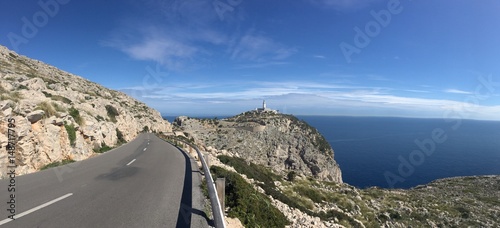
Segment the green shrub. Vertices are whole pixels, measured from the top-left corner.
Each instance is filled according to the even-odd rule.
[[[64,125],[66,130],[68,134],[68,138],[70,141],[71,146],[74,146],[75,145],[76,137],[76,130],[73,124],[69,125],[66,124]]]
[[[50,168],[60,166],[71,163],[76,162],[72,159],[63,159],[65,160],[53,162],[46,165],[40,168],[40,170],[44,170]]]
[[[16,88],[19,90],[26,89],[24,90],[30,89],[28,87],[23,85],[20,85]]]
[[[99,149],[94,149],[94,152],[97,153],[103,153],[108,151],[114,148],[110,147],[103,142],[102,141],[101,146]]]
[[[117,122],[116,117],[117,116],[119,115],[118,110],[114,107],[110,105],[106,105],[105,107],[107,112],[107,114],[111,121],[115,123]]]
[[[69,110],[69,114],[72,116],[76,123],[78,123],[80,125],[84,124],[83,123],[83,119],[80,115],[79,111],[73,107],[72,106]]]
[[[297,185],[292,189],[300,195],[304,196],[310,199],[314,202],[316,203],[320,203],[326,200],[326,198],[322,195],[320,191],[307,186],[301,185]]]
[[[352,227],[360,227],[360,225],[352,218],[348,215],[342,212],[334,210],[329,210],[326,212],[322,211],[318,213],[318,216],[324,220],[332,220],[336,218],[337,219],[340,221],[345,221]]]
[[[226,198],[225,205],[230,208],[227,216],[236,217],[247,227],[284,227],[290,223],[283,214],[283,213],[274,207],[268,197],[257,191],[238,174],[213,165],[210,170],[214,173],[214,178],[226,178],[226,185],[225,190]]]
[[[244,174],[248,177],[264,183],[273,187],[275,186],[274,181],[277,180],[281,180],[280,176],[275,174],[271,171],[263,166],[252,163],[248,163],[244,159],[240,158],[231,157],[229,156],[221,155],[217,157],[223,163],[230,166],[234,167],[237,172]]]
[[[43,94],[47,97],[52,97],[52,94],[49,93],[45,91],[42,91]]]
[[[287,179],[288,181],[293,182],[295,179],[297,175],[295,171],[290,171],[287,175]]]

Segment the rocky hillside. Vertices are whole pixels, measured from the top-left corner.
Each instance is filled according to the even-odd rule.
[[[338,227],[384,227],[388,228],[401,227],[500,227],[500,176],[481,176],[459,177],[442,179],[410,189],[387,189],[375,188],[359,189],[348,184],[323,181],[313,178],[285,178],[272,172],[269,168],[249,162],[243,159],[224,155],[220,155],[212,161],[212,171],[215,178],[226,178],[226,188],[228,216],[237,217],[246,227]],[[254,187],[248,187],[242,182],[246,182]],[[282,213],[273,212],[274,208]]]
[[[163,132],[171,131],[171,125],[161,117],[159,112],[148,107],[144,104],[120,92],[111,90],[78,76],[63,71],[39,61],[27,58],[0,46],[0,144],[4,149],[7,144],[8,118],[14,118],[16,125],[14,129],[17,137],[16,160],[18,174],[24,174],[36,171],[46,164],[66,159],[81,160],[93,155],[95,150],[105,147],[112,147],[118,144],[135,138],[137,134],[144,130]],[[7,153],[0,153],[0,177],[4,178],[7,159]]]
[[[410,189],[385,189],[375,188],[359,189],[342,182],[340,170],[333,157],[333,151],[320,134],[313,128],[291,116],[279,114],[247,112],[234,117],[221,120],[213,119],[198,119],[186,117],[178,117],[174,122],[174,134],[188,138],[208,153],[214,178],[226,177],[226,188],[228,216],[238,218],[245,226],[252,227],[405,227],[500,227],[500,176],[482,176],[462,177],[443,179]],[[289,175],[293,170],[296,175]]]
[[[314,128],[290,115],[277,114],[270,112],[263,113],[247,112],[236,116],[222,120],[210,119],[196,119],[185,117],[178,117],[174,124],[186,136],[193,139],[207,151],[214,150],[224,154],[229,153],[251,162],[269,167],[283,176],[292,175],[297,175],[305,177],[315,177],[320,180],[333,181],[341,184],[342,180],[340,168],[334,159],[334,152],[323,136]]]

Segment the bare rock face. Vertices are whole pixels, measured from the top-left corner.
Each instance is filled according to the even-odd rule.
[[[178,117],[174,122],[185,134],[203,146],[221,151],[225,150],[248,161],[266,166],[283,175],[293,171],[298,175],[315,177],[319,179],[342,183],[341,169],[334,159],[334,153],[331,147],[324,137],[314,128],[290,115],[267,113],[248,112],[224,120],[204,119],[196,119],[185,117]]]
[[[45,113],[43,110],[38,110],[31,112],[26,115],[27,120],[32,124],[36,123],[37,121],[41,120]]]
[[[8,118],[15,119],[16,153],[17,174],[24,174],[34,172],[49,163],[66,159],[81,160],[89,157],[94,154],[94,150],[106,145],[112,147],[123,141],[130,141],[145,129],[157,132],[171,132],[171,125],[161,117],[159,112],[132,98],[123,93],[111,90],[95,83],[63,71],[38,61],[27,58],[0,46],[0,145],[3,151],[7,144]],[[7,153],[0,153],[0,178],[4,178],[6,173]]]

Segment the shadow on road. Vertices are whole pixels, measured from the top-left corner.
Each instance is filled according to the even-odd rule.
[[[185,175],[181,203],[177,220],[176,228],[180,228],[191,227],[191,219],[192,213],[203,217],[211,227],[215,226],[213,220],[209,219],[205,212],[199,210],[192,207],[192,173],[198,171],[198,170],[193,171],[192,169],[190,157],[181,149],[179,147],[175,147],[182,153],[185,159]]]

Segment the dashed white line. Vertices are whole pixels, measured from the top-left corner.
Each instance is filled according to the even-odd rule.
[[[68,197],[72,195],[73,195],[73,193],[69,193],[60,197],[50,201],[38,206],[26,211],[21,213],[14,216],[15,219],[18,219],[24,216],[41,209],[55,203]],[[1,221],[0,220],[0,225],[3,225],[13,220],[9,218],[8,218]]]
[[[135,159],[134,159],[127,164],[125,165],[128,166],[137,160]]]
[[[146,151],[147,148],[144,148],[143,151]]]

